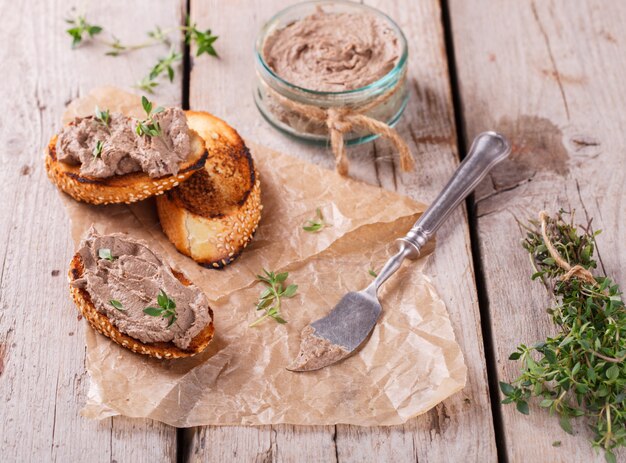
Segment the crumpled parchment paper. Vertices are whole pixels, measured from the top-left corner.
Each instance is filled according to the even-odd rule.
[[[379,270],[392,251],[392,240],[405,234],[425,207],[408,198],[346,178],[291,157],[248,142],[262,181],[263,216],[253,242],[235,263],[222,270],[207,270],[177,252],[161,231],[153,200],[127,205],[92,206],[79,203],[61,193],[72,224],[72,234],[76,244],[92,224],[102,233],[124,232],[145,240],[174,267],[180,269],[207,294],[215,315],[216,336],[206,351],[192,358],[168,361],[153,359],[130,352],[90,329],[86,330],[87,366],[92,382],[83,414],[91,419],[119,415],[150,418],[176,426],[245,424],[254,425],[286,423],[304,425],[354,424],[367,426],[399,424],[424,412],[465,386],[466,368],[445,307],[422,270],[425,259],[406,263],[381,289],[379,294],[384,311],[370,339],[357,354],[329,368],[307,373],[294,373],[284,369],[298,353],[302,327],[327,313],[346,291],[362,289],[372,280],[368,269]],[[247,327],[259,314],[253,306],[263,288],[254,278],[263,269],[290,272],[287,282],[299,285],[296,297],[284,301],[282,312],[289,324],[281,325],[270,319],[254,328]],[[92,114],[94,106],[141,116],[139,97],[113,88],[101,88],[72,103],[65,112],[64,123],[76,115]],[[330,226],[317,233],[308,233],[301,228],[319,206]]]

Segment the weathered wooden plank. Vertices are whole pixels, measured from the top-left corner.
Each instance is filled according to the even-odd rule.
[[[488,396],[486,374],[466,215],[463,210],[458,210],[439,233],[439,247],[426,269],[448,306],[457,337],[465,354],[469,370],[466,389],[438,406],[429,413],[402,426],[387,428],[272,426],[269,434],[267,428],[219,427],[203,427],[189,433],[194,460],[217,461],[235,452],[262,460],[293,461],[313,460],[326,461],[399,461],[418,458],[424,461],[438,461],[467,459],[471,461],[493,461],[497,457]],[[442,188],[457,163],[456,140],[439,5],[437,1],[417,2],[385,2],[377,0],[365,2],[381,8],[397,20],[407,35],[410,45],[410,104],[398,128],[409,141],[417,160],[417,171],[411,174],[402,174],[392,158],[392,149],[385,141],[350,149],[351,173],[354,177],[428,201]],[[270,147],[331,168],[333,163],[331,154],[325,149],[300,143],[275,131],[259,114],[252,98],[254,81],[253,46],[257,31],[272,14],[294,1],[204,2],[191,0],[191,15],[203,27],[212,27],[220,37],[218,44],[221,60],[196,60],[192,69],[190,87],[191,107],[209,110],[233,124],[243,136]]]
[[[622,77],[626,72],[626,59],[624,55],[626,6],[617,2],[583,1],[514,1],[500,2],[451,0],[450,6],[456,61],[468,140],[481,130],[496,128],[510,135],[515,148],[510,161],[495,170],[491,179],[476,195],[478,231],[498,378],[511,381],[517,374],[517,365],[506,358],[519,342],[534,343],[555,331],[543,309],[551,302],[539,284],[531,282],[527,255],[518,245],[521,234],[515,221],[537,216],[539,210],[575,209],[580,223],[594,217],[594,227],[604,231],[598,238],[602,269],[623,286],[626,282],[626,250],[620,245],[626,238],[624,225],[626,165],[623,131],[626,115],[623,110],[626,94]],[[530,417],[523,416],[510,406],[502,406],[507,456],[512,461],[604,461],[603,456],[594,454],[587,441],[591,436],[582,424],[574,437],[561,430],[556,419],[533,406]]]
[[[106,84],[128,86],[147,73],[150,67],[167,49],[146,50],[128,57],[104,57],[101,49],[90,46],[72,52],[63,19],[69,15],[71,4],[64,2],[38,2],[30,0],[18,6],[4,1],[0,39],[5,45],[0,50],[4,70],[0,96],[3,113],[0,129],[0,342],[0,401],[2,405],[0,452],[3,461],[160,461],[176,459],[176,429],[158,423],[133,421],[122,418],[107,419],[100,422],[89,421],[79,415],[86,394],[88,379],[85,372],[84,321],[77,320],[77,312],[70,300],[67,286],[66,269],[73,250],[68,221],[57,193],[47,179],[42,161],[44,148],[50,136],[58,129],[65,104],[94,86]],[[143,0],[132,3],[117,1],[86,4],[88,18],[112,30],[123,40],[144,41],[143,31],[153,28],[154,24],[171,25],[180,19],[180,11],[177,2]],[[181,96],[180,81],[163,88],[162,99],[179,105]]]

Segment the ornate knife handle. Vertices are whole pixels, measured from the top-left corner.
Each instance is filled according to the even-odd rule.
[[[459,166],[448,183],[430,206],[417,221],[405,237],[399,239],[404,245],[406,256],[413,259],[418,256],[422,247],[435,233],[450,214],[474,189],[490,170],[495,165],[506,158],[510,154],[511,148],[509,142],[500,134],[493,132],[483,132],[475,138],[467,156]]]

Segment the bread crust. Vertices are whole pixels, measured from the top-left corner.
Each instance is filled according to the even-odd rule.
[[[205,140],[209,155],[205,167],[179,186],[157,198],[157,210],[163,230],[178,251],[190,257],[204,267],[218,269],[226,266],[236,259],[250,242],[257,228],[261,215],[261,185],[250,152],[237,132],[225,122],[206,112],[186,111],[189,126]]]
[[[211,320],[200,333],[193,338],[187,349],[181,349],[171,342],[144,343],[121,332],[111,323],[107,316],[97,311],[88,292],[83,289],[74,287],[70,284],[70,291],[75,304],[84,317],[95,330],[120,345],[136,353],[147,355],[159,359],[172,359],[192,356],[203,351],[211,341],[214,334],[213,315],[212,308],[208,308]],[[83,276],[84,268],[81,256],[77,253],[71,261],[68,275],[70,283]],[[173,274],[183,285],[188,286],[192,284],[183,274],[172,269]]]
[[[45,160],[46,170],[51,181],[76,200],[94,204],[105,204],[124,203],[128,204],[145,199],[152,196],[159,195],[183,182],[195,172],[203,168],[208,155],[204,141],[196,132],[190,130],[190,136],[192,152],[187,160],[181,166],[178,174],[156,178],[152,178],[144,172],[136,172],[104,178],[97,178],[80,175],[80,165],[71,165],[58,160],[56,154],[57,135],[53,136],[48,145]]]

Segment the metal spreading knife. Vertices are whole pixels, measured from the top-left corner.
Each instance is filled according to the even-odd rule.
[[[382,310],[377,294],[379,287],[398,270],[405,258],[416,259],[425,243],[431,238],[454,209],[469,195],[495,164],[506,158],[510,152],[510,143],[501,135],[494,132],[485,132],[478,135],[474,140],[467,156],[459,166],[447,184],[427,210],[423,213],[405,237],[398,239],[398,252],[387,261],[378,275],[368,287],[358,292],[350,292],[345,295],[327,316],[311,323],[303,330],[299,356],[287,369],[293,371],[310,371],[319,369],[337,362],[353,354],[368,338],[374,328]]]

